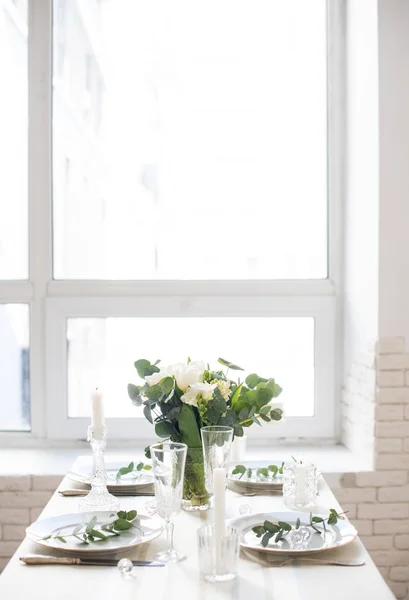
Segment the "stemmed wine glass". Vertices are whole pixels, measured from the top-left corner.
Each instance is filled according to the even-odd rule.
[[[165,520],[167,539],[167,549],[156,556],[156,560],[167,563],[174,563],[186,558],[175,550],[173,543],[174,523],[174,517],[181,511],[183,490],[184,473],[187,449],[187,444],[168,441],[150,446],[153,471],[157,514]]]

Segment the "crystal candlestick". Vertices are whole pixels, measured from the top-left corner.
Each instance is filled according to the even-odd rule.
[[[120,509],[120,504],[118,499],[109,493],[106,486],[107,476],[105,469],[104,458],[104,452],[106,447],[107,435],[107,427],[103,426],[101,434],[95,437],[95,431],[93,426],[89,426],[87,439],[90,443],[93,454],[93,470],[91,480],[91,490],[87,496],[79,500],[79,510],[83,512],[102,511],[109,511],[116,512]]]

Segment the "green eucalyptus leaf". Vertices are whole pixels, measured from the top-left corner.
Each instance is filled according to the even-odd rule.
[[[268,380],[267,379],[260,377],[256,374],[251,374],[246,377],[245,382],[248,387],[252,389],[256,388],[256,386],[260,383],[265,382]]]
[[[126,516],[125,518],[118,518],[114,523],[114,529],[118,531],[122,531],[130,529],[132,527],[132,523],[130,523],[126,520]]]
[[[56,536],[55,539],[56,539],[63,543],[67,543],[65,539],[61,536]]]
[[[144,407],[143,412],[146,419],[152,424],[153,424],[153,421],[151,409],[149,405],[145,403]]]
[[[250,409],[247,407],[245,407],[241,409],[238,415],[239,420],[247,419],[249,416]]]
[[[271,410],[271,406],[269,405],[265,405],[259,409],[259,414],[267,416]]]
[[[231,362],[221,358],[220,359],[219,357],[218,362],[224,366],[228,367],[229,369],[236,370],[244,371],[244,369],[238,366]]]
[[[328,524],[331,525],[335,525],[338,521],[338,519],[336,515],[332,514],[331,513],[328,519]]]
[[[136,469],[138,472],[142,470],[144,466],[144,463],[143,462],[139,462],[136,467]]]
[[[160,369],[155,365],[151,365],[150,361],[149,361],[145,359],[138,359],[134,364],[139,376],[143,379],[147,376],[153,375],[152,374],[160,371]]]
[[[246,467],[243,465],[236,465],[234,469],[232,471],[232,475],[239,474],[244,474],[246,471]]]
[[[257,471],[257,475],[260,475],[264,477],[268,477],[269,474],[268,469],[269,468],[259,468]]]
[[[234,436],[237,437],[242,437],[244,434],[243,428],[240,424],[236,423],[234,425],[233,423]]]
[[[160,380],[159,384],[163,395],[167,396],[171,393],[170,392],[174,390],[175,382],[173,378],[173,377],[168,376]]]
[[[91,520],[86,526],[85,532],[88,533],[93,529],[97,521],[97,516],[94,516]]]
[[[92,536],[100,539],[103,540],[107,539],[108,535],[107,537],[103,532],[99,530],[94,529],[90,531],[90,535]]]
[[[278,471],[278,467],[275,465],[269,465],[268,468],[269,471],[272,472],[272,476],[275,477],[277,476]]]
[[[314,517],[312,517],[312,522],[315,523],[322,523],[324,519],[320,517],[316,516]]]
[[[278,532],[280,528],[278,525],[266,520],[263,525],[265,530],[270,532],[273,534]]]
[[[136,518],[137,514],[137,511],[135,510],[131,510],[126,513],[126,518],[128,521],[132,521]]]
[[[261,542],[261,543],[263,547],[267,547],[268,544],[273,534],[271,532],[267,531],[263,536]]]
[[[155,424],[155,432],[158,437],[163,438],[169,438],[173,431],[173,425],[168,421],[162,421]]]
[[[276,536],[274,541],[277,543],[278,542],[283,538],[283,531],[279,531]]]
[[[298,529],[300,528],[301,523],[299,518],[297,518],[295,528]]]
[[[278,421],[282,419],[283,412],[284,411],[278,408],[274,408],[276,409],[272,409],[270,413],[270,418],[275,421]]]
[[[285,464],[283,461],[280,467],[278,472],[280,473],[278,474],[283,474],[284,464]]]
[[[146,470],[151,470],[152,468],[152,466],[150,465],[144,465],[143,469]]]
[[[252,530],[256,535],[257,537],[261,537],[265,532],[265,528],[262,526],[256,526],[252,528]]]
[[[284,531],[291,531],[292,528],[290,524],[285,522],[279,521],[278,524],[280,528]]]
[[[263,421],[267,422],[271,422],[271,419],[268,417],[264,415],[260,414],[259,416]]]
[[[134,405],[139,406],[140,406],[142,402],[141,393],[141,389],[140,387],[130,383],[129,385],[128,383],[128,395],[129,397],[132,401]]]
[[[151,453],[150,446],[146,446],[148,447],[145,447],[144,452],[145,456],[147,459],[151,459]]]

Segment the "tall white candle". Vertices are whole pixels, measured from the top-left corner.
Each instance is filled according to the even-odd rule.
[[[235,437],[231,445],[230,454],[230,461],[235,463],[241,461],[245,460],[247,440],[247,436],[243,435],[242,437]]]
[[[216,567],[219,571],[222,567],[222,562],[223,558],[222,553],[222,539],[225,534],[225,516],[226,494],[226,468],[214,468],[213,473],[214,502],[215,522],[215,536],[216,558]]]
[[[92,408],[91,425],[93,429],[93,435],[95,439],[101,439],[103,434],[103,430],[105,423],[103,408],[103,397],[101,392],[97,389],[93,393],[91,398],[92,402]]]

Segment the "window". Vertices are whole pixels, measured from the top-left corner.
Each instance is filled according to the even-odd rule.
[[[31,430],[34,437],[84,439],[90,412],[90,392],[97,386],[104,387],[111,438],[152,439],[152,429],[127,399],[126,384],[137,379],[132,363],[139,357],[176,361],[187,357],[214,361],[222,354],[252,371],[274,375],[282,386],[285,421],[248,435],[334,438],[337,391],[336,380],[337,214],[336,158],[342,141],[337,134],[342,116],[338,96],[343,84],[333,67],[343,46],[332,1],[211,0],[201,5],[183,0],[155,0],[150,3],[121,0],[102,2],[51,0],[29,3],[28,68],[27,63],[27,29],[12,29],[10,1],[0,0],[0,73],[11,74],[10,98],[0,97],[0,123],[5,122],[8,140],[0,139],[0,151],[6,158],[5,193],[0,194],[0,339],[0,352],[6,352],[19,378],[13,392],[13,411],[0,421],[2,430]]]
[[[143,3],[132,0],[116,0],[101,5],[102,17],[98,31],[88,29],[74,3],[66,3],[64,18],[54,21],[54,36],[57,41],[66,30],[67,59],[72,66],[72,77],[61,98],[60,88],[54,88],[54,217],[55,278],[62,279],[325,279],[327,275],[327,166],[326,5],[324,0],[286,2],[284,7],[270,0],[259,0],[249,9],[249,0],[216,2],[202,4],[176,1]],[[64,194],[57,176],[61,155],[69,148],[77,163],[78,177],[85,171],[90,177],[90,190],[75,189],[70,220],[60,222]],[[104,90],[104,110],[100,127],[89,133],[83,121],[93,117],[99,121],[98,106],[102,86]],[[99,187],[107,189],[107,220],[96,219]],[[94,51],[91,41],[96,34],[104,54]],[[78,110],[78,95],[83,93],[86,104],[82,115]],[[146,165],[154,165],[147,183]],[[70,264],[61,264],[62,256],[69,254]],[[72,130],[73,118],[79,125]]]
[[[29,356],[28,352],[29,344],[28,306],[20,304],[0,304],[0,388],[1,392],[0,401],[0,430],[12,431],[30,430]]]
[[[24,20],[24,3],[16,3],[15,7],[5,0],[0,0],[0,78],[3,83],[0,98],[0,162],[1,167],[0,188],[0,279],[9,280],[27,279],[28,273],[28,244],[27,221],[28,214],[27,191],[28,115],[27,33],[27,26]]]

